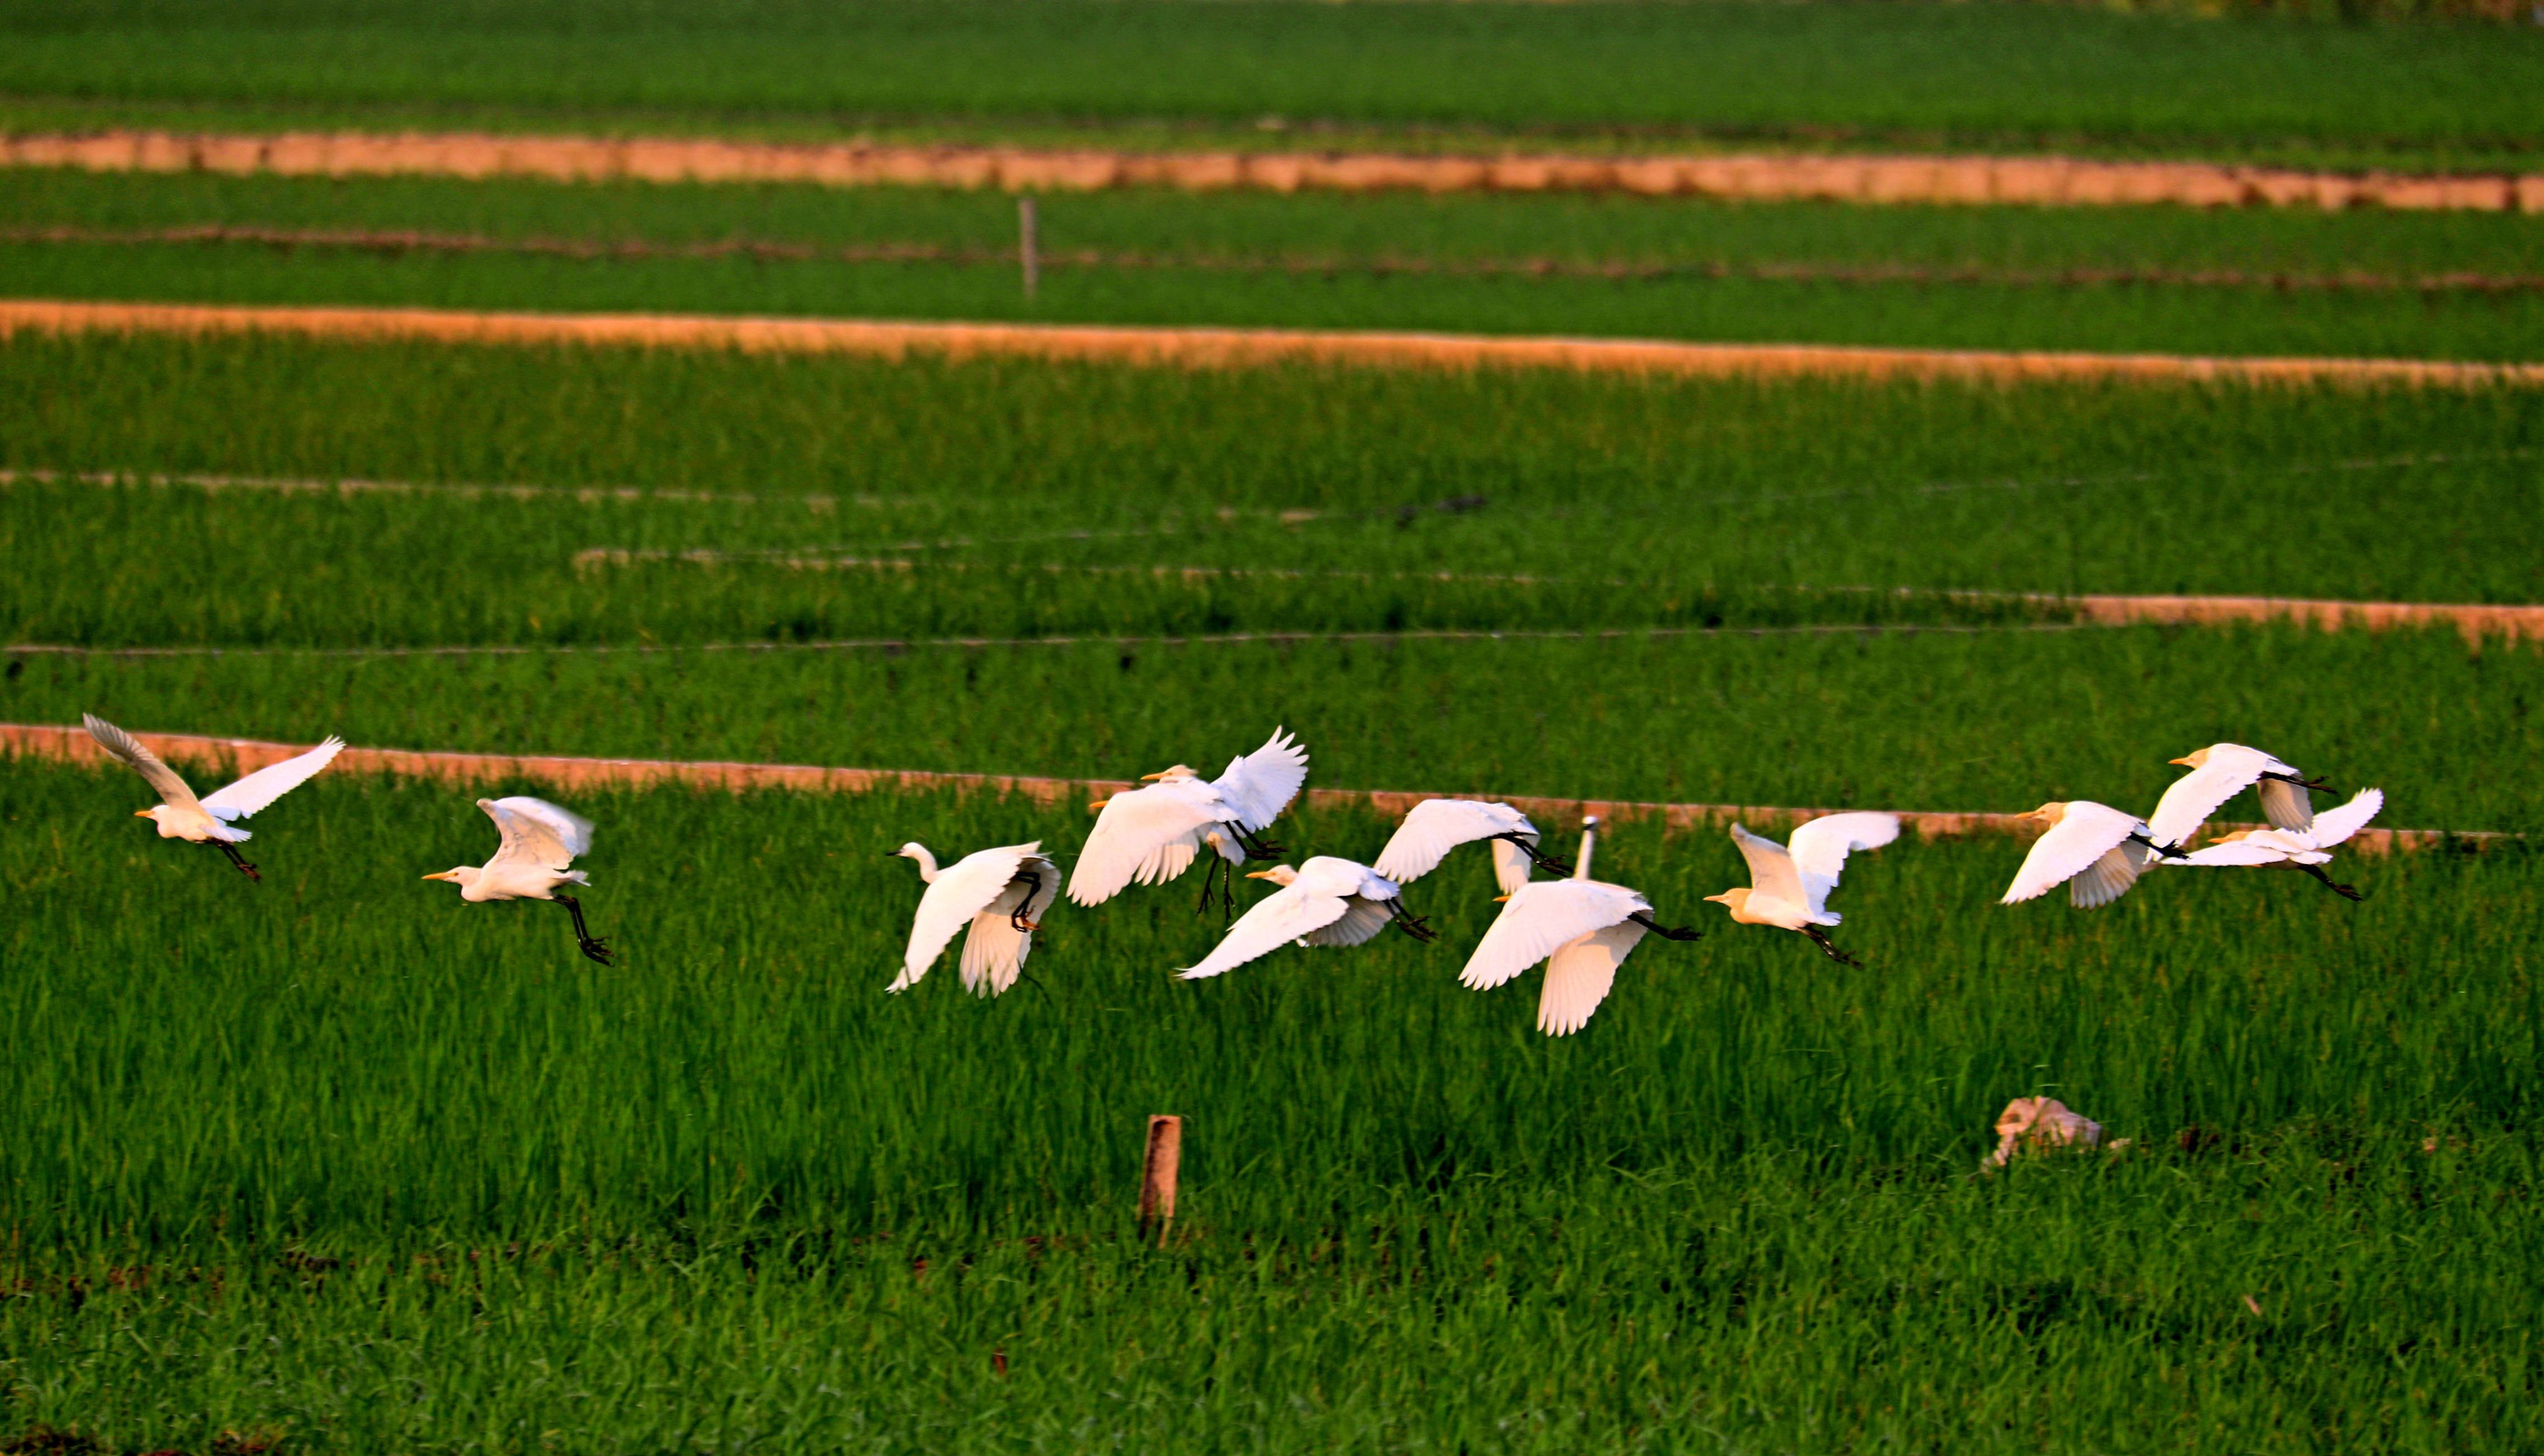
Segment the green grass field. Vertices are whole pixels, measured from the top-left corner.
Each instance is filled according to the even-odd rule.
[[[1666,141],[2173,152],[2354,165],[2531,167],[2544,88],[2544,38],[2524,28],[2134,17],[2069,6],[1408,4],[1335,7],[1274,3],[912,3],[596,6],[588,0],[424,7],[411,0],[279,0],[249,6],[164,0],[109,5],[20,0],[0,10],[0,85],[16,125],[138,120],[199,124],[596,124],[633,130],[750,128],[831,135],[895,123],[926,135],[1014,135],[1018,129],[1133,128],[1132,138],[1322,145],[1329,127],[1390,142],[1438,128],[1452,145],[1611,136]]]

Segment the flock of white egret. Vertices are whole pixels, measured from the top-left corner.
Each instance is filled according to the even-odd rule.
[[[1639,890],[1589,878],[1599,820],[1586,817],[1571,864],[1550,857],[1531,819],[1505,803],[1432,798],[1408,811],[1373,864],[1322,855],[1249,874],[1277,888],[1233,919],[1211,954],[1179,973],[1185,980],[1220,976],[1284,947],[1361,946],[1391,926],[1424,943],[1435,934],[1402,904],[1402,890],[1467,843],[1489,846],[1503,907],[1469,957],[1460,978],[1471,989],[1491,989],[1544,962],[1538,1028],[1554,1036],[1579,1031],[1611,991],[1618,968],[1648,932],[1684,942],[1699,932],[1662,925]],[[980,850],[946,866],[915,841],[892,853],[916,861],[923,886],[894,993],[915,986],[961,932],[960,979],[974,994],[998,995],[1018,980],[1041,921],[1062,894],[1081,908],[1102,904],[1133,884],[1164,884],[1204,860],[1201,907],[1234,908],[1233,878],[1243,864],[1276,860],[1283,850],[1261,837],[1305,788],[1310,756],[1292,734],[1279,730],[1213,780],[1180,763],[1090,806],[1100,813],[1067,880],[1037,842]],[[2321,867],[2382,807],[2374,788],[2317,816],[2310,796],[2326,786],[2278,759],[2243,744],[2218,743],[2171,761],[2187,767],[2145,819],[2089,800],[2047,804],[2026,816],[2045,825],[2001,902],[2016,904],[2067,883],[2073,904],[2090,909],[2117,899],[2151,865],[2292,868],[2356,900]],[[1856,810],[1802,822],[1784,844],[1731,825],[1752,883],[1705,898],[1725,907],[1734,923],[1794,931],[1838,962],[1860,964],[1825,934],[1842,920],[1826,906],[1850,855],[1893,843],[1901,826],[1894,813]],[[460,884],[463,900],[548,899],[568,907],[582,954],[606,965],[612,953],[588,931],[579,901],[563,888],[590,882],[571,863],[591,849],[592,822],[539,799],[477,800],[499,828],[502,846],[488,863],[424,876]],[[251,836],[235,825],[325,768],[345,745],[337,738],[198,799],[182,778],[126,732],[89,714],[89,733],[157,790],[163,803],[144,811],[163,837],[214,845],[251,879],[259,878],[235,847]],[[2194,852],[2186,844],[2225,802],[2252,789],[2271,828],[2233,832]]]

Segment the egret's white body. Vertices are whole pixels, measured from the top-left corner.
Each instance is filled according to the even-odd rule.
[[[2071,902],[2079,908],[2095,908],[2120,897],[2157,857],[2148,823],[2117,809],[2091,801],[2051,803],[2022,817],[2041,821],[2049,827],[2033,845],[2001,902],[2011,904],[2033,899],[2059,884],[2069,883]]]
[[[135,813],[154,820],[160,837],[230,846],[251,839],[251,832],[236,826],[236,821],[253,815],[326,767],[346,747],[342,739],[332,735],[309,751],[254,772],[199,800],[184,779],[129,733],[90,713],[82,717],[87,730],[106,751],[138,773],[162,799],[162,804]],[[254,878],[255,872],[232,852],[232,858]]]
[[[1185,764],[1144,777],[1153,782],[1099,802],[1101,811],[1069,879],[1067,897],[1083,907],[1101,904],[1131,883],[1158,884],[1182,876],[1205,845],[1232,866],[1246,859],[1238,836],[1267,828],[1298,794],[1308,775],[1308,754],[1287,731],[1277,729],[1260,749],[1233,759],[1220,779],[1206,781]]]
[[[1454,848],[1479,840],[1489,842],[1498,885],[1508,895],[1528,883],[1540,833],[1525,814],[1505,804],[1436,798],[1416,805],[1404,817],[1375,863],[1376,872],[1401,886],[1433,871]]]
[[[2312,817],[2309,829],[2270,828],[2233,832],[2194,852],[2166,860],[2165,864],[2202,868],[2241,867],[2284,867],[2309,873],[2348,898],[2358,897],[2355,888],[2336,883],[2319,869],[2333,860],[2330,850],[2351,838],[2381,810],[2383,797],[2380,790],[2365,789],[2346,803]]]
[[[1548,1035],[1564,1035],[1579,1030],[1611,991],[1618,967],[1652,926],[1646,918],[1653,908],[1637,890],[1589,879],[1597,819],[1586,819],[1572,878],[1527,882],[1503,898],[1503,908],[1462,969],[1461,984],[1480,990],[1499,986],[1543,960],[1547,967],[1537,1025]]]
[[[958,930],[968,929],[959,965],[963,987],[977,995],[995,996],[1013,986],[1030,952],[1033,932],[1061,889],[1060,872],[1035,842],[978,851],[941,870],[930,850],[913,841],[894,853],[916,861],[925,887],[914,915],[901,973],[886,989],[898,993],[919,982]]]
[[[2171,849],[2180,849],[2225,802],[2249,788],[2254,788],[2266,820],[2276,828],[2301,831],[2311,826],[2313,815],[2306,777],[2301,771],[2264,751],[2240,744],[2220,742],[2170,761],[2191,769],[2168,788],[2147,820],[2154,841]]]
[[[1895,841],[1901,828],[1898,815],[1881,812],[1853,812],[1821,816],[1797,827],[1784,846],[1735,824],[1729,830],[1750,871],[1752,884],[1706,898],[1725,905],[1735,923],[1768,926],[1804,934],[1833,958],[1853,962],[1820,934],[1820,928],[1841,924],[1841,916],[1826,909],[1826,900],[1836,887],[1848,856],[1854,851],[1878,849]]]
[[[1281,887],[1239,916],[1208,958],[1179,973],[1183,979],[1207,978],[1225,973],[1286,945],[1350,947],[1361,945],[1380,934],[1396,915],[1391,906],[1399,899],[1399,885],[1373,869],[1345,859],[1320,856],[1308,859],[1298,869],[1280,865],[1250,877],[1269,880]]]
[[[562,902],[572,911],[579,944],[586,956],[606,965],[610,958],[604,943],[590,936],[577,899],[561,891],[566,885],[589,886],[588,874],[570,868],[574,859],[591,851],[594,823],[554,804],[523,795],[498,800],[478,799],[476,804],[497,825],[501,840],[496,854],[482,867],[463,866],[423,876],[425,880],[458,883],[464,902],[475,903],[520,899]]]

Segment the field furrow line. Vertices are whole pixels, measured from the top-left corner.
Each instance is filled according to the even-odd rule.
[[[1603,192],[1736,199],[1952,204],[2259,206],[2544,212],[2544,174],[2433,175],[2383,172],[2347,173],[2211,163],[2099,161],[2056,156],[1786,154],[1610,157],[1555,154],[1477,156],[1346,153],[765,143],[700,139],[335,131],[259,135],[111,128],[87,133],[22,133],[0,137],[0,166],[72,168],[100,172],[202,172],[335,178],[402,175],[528,178],[559,182],[791,183],[840,188],[895,186],[1025,192],[1082,192],[1139,187],[1191,191]]]
[[[340,771],[395,775],[464,785],[530,780],[560,790],[679,786],[740,792],[774,790],[850,795],[953,789],[1017,795],[1045,805],[1135,790],[1136,781],[946,771],[902,770],[764,763],[493,754],[390,748],[348,747],[333,762]],[[1690,804],[1471,793],[1312,788],[1303,797],[1315,806],[1363,806],[1397,816],[1424,801],[1442,798],[1492,798],[1550,822],[1576,824],[1586,814],[1614,822],[1658,820],[1675,829],[1740,823],[1781,829],[1838,809],[1749,805]],[[298,755],[311,745],[202,734],[133,730],[133,735],[163,758],[221,764],[243,774]],[[0,723],[0,754],[85,764],[114,762],[82,727]],[[2032,833],[2038,826],[2019,812],[1897,810],[1904,824],[1926,839]],[[2518,837],[2496,832],[2368,827],[2347,842],[2359,853],[2373,855]],[[2264,826],[2219,823],[2211,831]]]
[[[275,334],[362,341],[421,340],[453,344],[681,347],[774,353],[838,353],[884,357],[1004,357],[1202,368],[1239,368],[1305,364],[1432,369],[1513,368],[1701,376],[1837,377],[1992,382],[2111,381],[2472,388],[2544,386],[2544,364],[2413,359],[1942,349],[1841,345],[1674,343],[1642,340],[1481,336],[1411,332],[1009,324],[615,313],[569,314],[392,307],[225,305],[0,299],[0,337],[20,330],[44,333]]]

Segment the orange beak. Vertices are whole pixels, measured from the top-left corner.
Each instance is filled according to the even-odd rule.
[[[1265,880],[1273,878],[1269,872],[1250,872],[1244,877],[1250,879]]]
[[[447,881],[454,878],[450,872],[437,872],[425,875],[421,877],[424,881]]]
[[[1162,780],[1165,776],[1163,772],[1141,775],[1142,782],[1151,782]]]
[[[1093,801],[1089,805],[1090,811],[1100,810],[1110,804],[1110,798]]]
[[[2186,756],[2172,759],[2167,761],[2172,765],[2186,766],[2191,766],[2191,760]]]
[[[152,813],[152,809],[144,809],[134,811],[134,816],[139,817],[150,817]]]
[[[1507,902],[1511,897],[1509,894],[1493,896],[1494,902],[1499,903]]]

